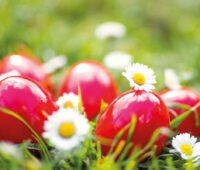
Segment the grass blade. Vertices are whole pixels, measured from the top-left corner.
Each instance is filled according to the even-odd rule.
[[[20,116],[14,112],[10,110],[4,108],[0,108],[0,110],[1,112],[11,116],[15,118],[21,122],[30,130],[33,135],[33,136],[36,140],[37,141],[42,152],[42,154],[45,160],[50,160],[50,155],[48,150],[44,142],[43,141],[34,129]]]
[[[191,109],[187,111],[177,117],[173,120],[171,121],[170,126],[171,128],[175,128],[179,126],[182,121],[193,112],[195,112],[198,107],[200,106],[200,102],[198,102],[194,107],[190,108]]]

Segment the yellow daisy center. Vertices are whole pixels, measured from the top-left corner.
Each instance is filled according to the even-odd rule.
[[[180,148],[181,150],[185,155],[190,156],[192,154],[193,148],[188,144],[183,144],[183,146],[182,144]]]
[[[133,80],[136,84],[141,85],[143,85],[144,84],[146,80],[144,75],[140,73],[137,73],[133,75]]]
[[[59,128],[59,133],[61,137],[66,138],[70,138],[71,137],[75,134],[76,130],[74,124],[70,122],[64,122],[66,123],[62,123]]]
[[[73,103],[70,101],[66,101],[64,104],[64,108],[72,108],[73,110],[74,106]]]

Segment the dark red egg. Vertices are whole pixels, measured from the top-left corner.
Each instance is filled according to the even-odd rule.
[[[97,123],[95,134],[98,140],[100,140],[103,154],[106,155],[111,147],[112,142],[108,143],[105,141],[112,141],[114,139],[121,129],[125,128],[130,123],[134,114],[136,116],[137,120],[135,127],[135,130],[132,137],[132,142],[133,146],[129,153],[136,146],[140,147],[142,148],[148,144],[155,130],[159,128],[169,128],[169,115],[166,107],[164,103],[159,96],[155,94],[150,92],[140,91],[136,91],[132,90],[122,94],[113,101],[107,108],[100,117]],[[166,135],[160,134],[154,145],[158,146],[157,147],[157,154],[161,151],[165,144],[166,140]],[[126,140],[128,135],[128,131],[127,129],[120,140]]]
[[[15,70],[19,72],[21,75],[26,76],[36,81],[43,87],[52,93],[53,93],[53,85],[50,79],[49,75],[48,75],[43,67],[43,64],[37,59],[29,55],[21,54],[11,54],[13,55],[6,56],[0,64],[0,74],[7,73],[7,72]]]
[[[159,94],[160,96],[164,101],[167,105],[176,105],[180,104],[181,105],[185,105],[191,107],[195,106],[196,104],[200,102],[200,97],[198,93],[191,89],[185,87],[183,88],[177,89],[171,90],[173,89],[168,89],[160,92]],[[190,134],[195,136],[200,137],[200,126],[196,125],[196,121],[195,114],[194,112],[191,112],[189,116],[182,121],[178,128],[178,132],[181,133],[190,133]],[[172,120],[183,113],[187,111],[189,109],[174,108],[170,108],[169,111],[170,115],[170,119]],[[196,110],[198,115],[197,117],[200,118],[200,108],[199,106]],[[200,125],[200,120],[199,123]]]
[[[13,76],[0,80],[0,108],[4,108],[10,110],[14,112],[21,117],[41,136],[43,129],[43,125],[47,115],[52,114],[52,112],[57,110],[57,107],[55,103],[49,93],[34,82],[26,78],[18,76]],[[15,143],[20,143],[24,141],[24,140],[33,139],[31,131],[21,122],[15,118],[0,111],[0,141],[7,141]]]
[[[110,73],[105,69],[102,65],[95,61],[82,61],[82,62],[75,64],[66,74],[60,86],[59,92],[59,96],[66,92],[66,93],[71,92],[78,94],[78,89],[80,88],[82,99],[83,106],[84,110],[85,111],[87,116],[90,120],[96,117],[99,112],[100,112],[101,102],[103,101],[107,103],[110,103],[117,95],[117,91],[116,84]]]

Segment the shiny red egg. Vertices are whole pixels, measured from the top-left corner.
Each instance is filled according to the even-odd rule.
[[[5,57],[4,58],[0,64],[0,74],[7,73],[7,72],[15,70],[19,72],[21,75],[26,76],[38,82],[39,84],[50,92],[53,93],[53,85],[48,74],[46,72],[43,67],[43,64],[37,59],[31,56],[23,54],[13,54]]]
[[[136,146],[142,148],[148,144],[155,130],[159,128],[169,128],[169,115],[166,107],[164,103],[159,96],[155,94],[150,92],[140,91],[136,91],[132,90],[124,93],[117,97],[107,108],[100,117],[97,123],[95,134],[97,139],[100,140],[103,154],[106,155],[108,152],[114,139],[121,129],[125,128],[131,121],[134,114],[137,119],[134,132],[131,140],[133,145],[129,152]],[[154,145],[158,146],[157,147],[157,154],[161,151],[165,144],[166,140],[166,135],[160,134]],[[128,130],[126,130],[121,139],[126,141],[128,134]],[[107,141],[112,141],[109,143],[105,142]]]
[[[100,112],[101,102],[103,101],[107,103],[110,103],[117,95],[117,91],[116,84],[110,73],[102,65],[95,61],[82,61],[82,62],[75,64],[66,74],[60,86],[59,92],[59,96],[66,92],[66,93],[71,92],[78,94],[78,89],[80,88],[82,98],[83,108],[87,116],[90,120],[96,117],[99,112]]]
[[[48,93],[42,88],[37,84],[30,80],[26,78],[18,76],[12,76],[1,80],[0,83],[0,108],[4,108],[10,110],[14,112],[21,117],[41,136],[43,130],[43,126],[45,119],[46,121],[46,116],[52,114],[52,112],[57,110],[57,107],[55,103],[49,93]],[[33,139],[31,131],[21,122],[15,118],[0,111],[0,141],[7,141],[15,143],[21,143],[25,140]]]
[[[177,89],[171,90],[173,89],[168,89],[160,92],[159,94],[160,96],[164,101],[167,105],[179,105],[177,104],[185,105],[191,107],[195,106],[196,104],[200,102],[200,97],[198,93],[191,89],[185,87],[183,88]],[[179,133],[190,133],[190,134],[195,136],[200,137],[200,119],[196,120],[194,112],[191,112],[190,115],[181,122],[178,128]],[[170,119],[172,120],[183,113],[187,111],[189,109],[174,108],[170,108],[169,111],[170,115]],[[199,106],[196,110],[198,115],[197,117],[200,118],[200,108]],[[197,120],[199,122],[199,126],[195,124]]]

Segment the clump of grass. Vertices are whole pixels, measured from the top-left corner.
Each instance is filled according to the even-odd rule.
[[[118,133],[113,141],[109,152],[107,156],[103,156],[101,152],[101,147],[99,141],[95,139],[93,135],[96,122],[91,122],[92,128],[91,134],[82,145],[69,152],[65,151],[59,151],[51,147],[47,147],[47,146],[44,142],[37,134],[27,123],[27,122],[20,117],[15,113],[9,110],[5,109],[1,109],[2,113],[12,116],[27,126],[33,134],[37,140],[38,144],[24,143],[17,146],[19,155],[16,157],[8,153],[0,151],[0,164],[2,170],[27,169],[34,169],[34,168],[38,170],[42,169],[48,170],[52,169],[75,170],[83,170],[81,169],[90,170],[110,170],[114,169],[118,170],[125,169],[123,170],[144,169],[154,170],[167,169],[194,169],[198,170],[199,166],[190,160],[187,161],[183,160],[178,156],[174,154],[169,153],[170,146],[171,140],[171,135],[169,138],[164,149],[160,154],[156,156],[155,153],[156,147],[152,147],[157,138],[162,131],[158,128],[153,134],[148,144],[143,148],[135,148],[129,156],[127,157],[129,150],[132,146],[131,138],[134,133],[135,126],[137,121],[135,116],[132,117],[132,121],[124,128]],[[181,115],[175,119],[175,123],[171,123],[172,127],[178,124],[183,120],[184,120]],[[126,140],[120,140],[122,136],[127,129],[128,131],[128,135]],[[183,114],[189,116],[188,112],[193,113],[191,112],[195,110],[196,106],[193,107],[188,110]],[[183,107],[178,105],[174,107]]]

